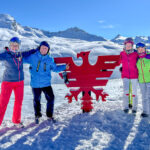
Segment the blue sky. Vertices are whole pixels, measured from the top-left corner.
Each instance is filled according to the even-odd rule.
[[[92,34],[103,36],[105,38],[110,39],[114,38],[118,34],[125,36],[132,36],[141,35],[150,36],[150,0],[1,0],[0,5],[0,14],[9,14],[15,18],[17,22],[24,26],[28,26],[46,30],[53,32],[57,31],[64,30],[71,27],[78,27]]]

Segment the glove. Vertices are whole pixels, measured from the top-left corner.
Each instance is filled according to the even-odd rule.
[[[122,72],[122,67],[121,68],[120,66],[119,71]]]

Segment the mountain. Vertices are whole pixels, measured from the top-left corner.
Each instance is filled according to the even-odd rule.
[[[140,42],[141,42],[145,43],[148,47],[149,49],[150,47],[149,48],[150,43],[149,45],[150,41],[150,36],[135,36],[137,37],[132,37],[134,41],[135,45],[136,44]],[[110,41],[120,44],[123,44],[124,40],[128,37],[121,36],[119,33],[115,38]]]
[[[10,38],[14,36],[18,36],[22,41],[22,49],[25,50],[37,47],[41,41],[46,40],[51,46],[51,51],[53,55],[54,53],[54,57],[71,56],[76,59],[76,53],[81,51],[92,50],[93,54],[95,55],[100,54],[100,53],[105,55],[106,54],[110,53],[116,49],[120,49],[120,46],[112,43],[112,42],[105,40],[104,38],[89,34],[86,32],[76,27],[74,28],[70,28],[64,31],[55,32],[51,32],[25,26],[25,27],[16,22],[16,21],[12,16],[5,14],[0,14],[0,48],[2,48],[7,45]]]
[[[49,37],[55,36],[59,37],[70,38],[83,40],[90,41],[105,41],[107,40],[102,37],[94,35],[88,33],[83,30],[82,30],[77,27],[73,27],[75,28],[70,28],[64,31],[54,32],[43,31],[43,33]]]
[[[18,27],[19,25],[19,23],[18,25],[14,18],[9,15],[5,14],[0,14],[0,28],[4,28],[13,29],[11,30],[17,31],[18,29],[17,25]]]
[[[128,37],[124,37],[119,34],[115,37],[115,38],[110,41],[120,44],[123,44],[124,40]]]
[[[16,21],[12,16],[5,14],[0,14],[0,28],[6,28],[14,31],[18,33],[22,36],[29,37],[38,37],[40,38],[47,37],[49,38],[54,36],[68,38],[78,39],[82,40],[91,41],[107,41],[103,37],[90,34],[76,27],[67,29],[68,30],[56,32],[52,32],[36,29],[38,28],[33,28],[25,26],[25,27],[22,26],[18,23]]]

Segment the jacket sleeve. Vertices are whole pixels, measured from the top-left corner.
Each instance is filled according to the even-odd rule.
[[[145,58],[148,59],[150,59],[150,54],[147,54]]]
[[[26,51],[22,52],[22,57],[28,57],[32,54],[33,54],[39,50],[37,49],[33,49],[29,51]]]
[[[65,70],[66,69],[66,65],[56,65],[56,63],[55,63],[53,58],[52,57],[50,69],[55,72],[60,72]]]
[[[1,53],[0,54],[0,60],[5,60],[6,58],[6,52],[5,51]]]
[[[23,63],[30,64],[31,62],[31,56],[27,56],[29,57],[23,57]]]

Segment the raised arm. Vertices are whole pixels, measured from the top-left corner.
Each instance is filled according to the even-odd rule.
[[[32,50],[22,52],[22,57],[28,57],[32,54],[33,54],[39,50],[37,49],[30,49]]]
[[[56,63],[55,63],[53,58],[51,58],[50,62],[51,60],[51,68],[49,69],[51,69],[55,72],[60,72],[66,70],[66,65],[56,65]]]

